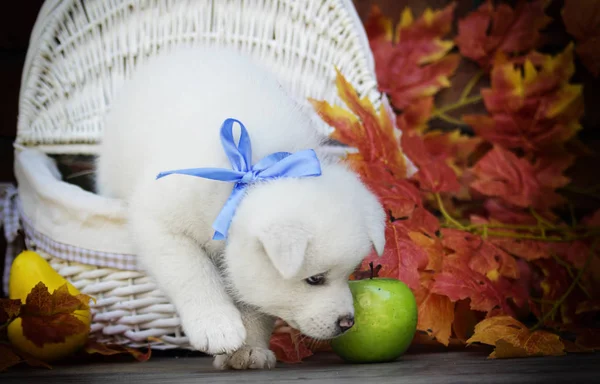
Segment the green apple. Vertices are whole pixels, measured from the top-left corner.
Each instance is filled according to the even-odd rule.
[[[353,280],[349,282],[350,287],[354,300],[355,313],[354,326],[345,333],[331,341],[331,346],[334,352],[344,360],[351,363],[372,363],[393,361],[400,357],[408,348],[411,343],[416,331],[417,321],[417,305],[414,295],[407,285],[397,279],[387,278],[368,278],[360,280]]]

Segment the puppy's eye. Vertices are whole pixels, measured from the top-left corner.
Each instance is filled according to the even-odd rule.
[[[310,277],[304,280],[310,285],[321,285],[325,282],[325,278],[324,274],[319,274]]]

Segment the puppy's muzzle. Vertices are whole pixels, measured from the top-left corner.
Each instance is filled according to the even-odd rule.
[[[341,316],[338,320],[338,327],[341,333],[343,333],[350,329],[354,324],[354,317],[350,315],[346,315],[348,316]]]

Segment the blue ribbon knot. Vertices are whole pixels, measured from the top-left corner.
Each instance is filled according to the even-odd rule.
[[[308,177],[321,175],[320,163],[313,149],[299,151],[294,153],[284,152],[278,152],[268,155],[255,164],[251,166],[252,152],[250,138],[244,125],[236,119],[229,118],[224,121],[221,127],[220,137],[223,148],[232,166],[232,169],[213,168],[200,168],[184,169],[161,172],[157,175],[156,180],[171,174],[179,174],[235,183],[232,192],[212,226],[215,231],[213,240],[222,240],[226,238],[228,230],[236,209],[250,184],[263,180],[268,180],[285,177]],[[233,135],[233,123],[238,123],[241,130],[240,141],[236,144]]]

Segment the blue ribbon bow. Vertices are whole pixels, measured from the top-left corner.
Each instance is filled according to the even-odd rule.
[[[212,226],[215,231],[214,240],[225,240],[232,219],[236,209],[244,195],[245,191],[249,184],[261,180],[266,180],[284,177],[300,177],[321,176],[321,170],[320,163],[313,149],[299,151],[295,153],[283,152],[277,152],[265,157],[253,166],[251,164],[252,153],[250,140],[247,130],[241,122],[235,119],[227,118],[222,125],[220,134],[223,147],[233,169],[209,168],[198,168],[167,171],[159,173],[156,179],[172,174],[187,175],[228,182],[235,182],[232,192]],[[239,143],[235,144],[233,134],[233,125],[236,121],[240,125],[241,131]]]

